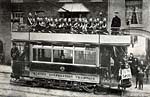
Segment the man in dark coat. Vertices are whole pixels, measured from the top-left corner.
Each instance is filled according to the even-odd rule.
[[[19,56],[19,51],[15,43],[13,43],[13,46],[11,50],[11,56],[13,60],[17,60]]]
[[[135,68],[135,75],[136,85],[135,87],[136,89],[139,82],[139,74],[140,68],[141,67],[137,66]]]
[[[134,72],[134,63],[135,59],[133,53],[130,53],[130,55],[128,59],[128,62],[131,68],[132,76],[134,74],[133,70]]]
[[[116,35],[119,34],[119,30],[121,26],[121,20],[118,16],[118,12],[115,12],[115,17],[113,17],[111,25],[112,35]]]
[[[142,89],[143,91],[143,83],[144,77],[144,73],[142,69],[141,68],[138,75],[139,85],[139,89]]]
[[[148,83],[149,79],[149,75],[150,65],[148,64],[145,69],[144,71],[146,76],[146,83]]]

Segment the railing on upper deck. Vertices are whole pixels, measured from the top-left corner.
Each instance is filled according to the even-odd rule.
[[[36,30],[35,28],[30,26],[26,24],[21,24],[19,25],[13,24],[11,31],[12,32],[21,32],[19,33],[27,32],[42,33],[59,33],[74,34],[94,34],[109,35],[128,35],[128,34],[124,32],[119,28],[121,27],[116,27],[112,27],[110,32],[108,32],[106,28],[104,29],[97,29],[93,28],[87,29],[86,27],[83,31],[82,27],[80,30],[80,28],[76,28],[72,26],[71,25],[69,29],[69,26],[67,29],[62,27],[63,28],[52,27],[48,29],[44,27],[43,28],[41,31]],[[115,30],[113,31],[114,28],[117,29],[119,30]]]
[[[60,43],[61,42],[78,43],[89,43],[96,44],[113,45],[119,45],[117,46],[126,45],[130,45],[131,39],[129,35],[106,35],[90,34],[71,34],[55,33],[34,33],[30,32],[32,33],[27,32],[25,33],[26,32],[22,33],[14,32],[12,34],[12,39],[21,40],[25,40],[29,41],[27,40],[36,41],[43,41],[58,42]]]

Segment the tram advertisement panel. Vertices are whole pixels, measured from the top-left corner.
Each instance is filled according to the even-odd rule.
[[[47,72],[43,72],[31,71],[30,74],[31,77],[43,78],[52,79],[62,80],[75,81],[86,82],[95,83],[99,83],[99,76],[97,75],[90,75],[76,74],[72,74],[58,73]]]

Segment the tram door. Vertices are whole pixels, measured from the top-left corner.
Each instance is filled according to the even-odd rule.
[[[101,61],[100,59],[101,69],[101,83],[107,85],[108,84],[109,86],[110,80],[110,52],[109,47],[105,46],[101,46],[100,51],[100,57]]]
[[[2,64],[4,60],[4,56],[3,47],[3,43],[0,39],[0,64]]]
[[[116,86],[118,82],[118,78],[119,70],[120,66],[119,61],[121,61],[123,57],[123,53],[125,52],[125,48],[120,46],[116,47],[112,46],[101,46],[100,54],[101,60],[100,62],[101,66],[101,77],[102,75],[101,80],[101,82],[106,85]]]

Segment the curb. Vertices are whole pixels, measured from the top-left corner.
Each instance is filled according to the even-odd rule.
[[[11,74],[11,72],[6,72],[0,71],[0,73],[7,74]]]

